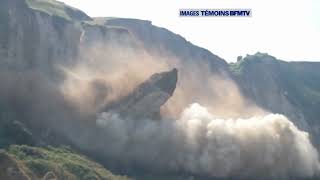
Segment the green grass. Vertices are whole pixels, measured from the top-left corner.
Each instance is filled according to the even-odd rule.
[[[60,179],[68,179],[91,180],[98,180],[102,179],[109,180],[124,180],[128,179],[127,177],[114,175],[109,171],[99,164],[92,161],[86,157],[78,154],[75,152],[65,147],[60,148],[48,147],[33,147],[22,145],[23,146],[14,145],[7,148],[7,153],[14,157],[25,166],[33,173],[36,179],[40,179],[45,176],[49,172],[53,172]]]
[[[106,20],[107,19],[111,19],[109,18],[93,18],[93,21],[85,21],[81,22],[84,23],[82,24],[88,26],[99,27],[107,30],[108,28],[108,30],[123,31],[128,32],[128,29],[124,27],[120,26],[111,25],[107,25],[105,24]]]
[[[246,67],[249,66],[249,65],[254,63],[253,58],[254,57],[248,56],[235,63],[230,63],[229,66],[230,71],[234,74],[232,75],[238,76],[243,75],[244,72]]]
[[[243,73],[244,61],[245,60],[242,60],[236,63],[231,63],[229,64],[229,68],[232,73],[237,76],[242,74]]]
[[[270,62],[276,63],[278,61],[273,61],[276,60],[273,56],[268,55],[267,53],[263,53],[257,52],[256,54],[252,55],[248,55],[239,61],[235,63],[231,63],[229,64],[229,68],[233,75],[238,76],[244,75],[242,74],[245,73],[246,68],[247,68],[252,65],[253,65],[262,61],[262,59],[267,58],[268,58]]]
[[[53,0],[26,0],[28,6],[33,9],[36,10],[41,11],[48,14],[52,16],[58,16],[68,20],[72,20],[72,19],[66,11],[66,5],[63,3]]]

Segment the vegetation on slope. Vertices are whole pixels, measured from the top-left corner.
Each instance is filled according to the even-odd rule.
[[[32,179],[41,179],[46,176],[54,176],[58,179],[97,180],[124,180],[129,179],[126,177],[113,175],[110,171],[107,170],[102,166],[88,159],[87,157],[77,154],[73,151],[67,148],[41,147],[32,147],[24,145],[21,146],[15,145],[9,147],[5,152],[11,156],[19,162],[19,166],[24,168],[24,172]]]
[[[86,15],[86,14],[63,3],[58,1],[52,0],[26,0],[28,6],[33,9],[36,10],[46,13],[52,16],[58,16],[68,20],[72,20],[76,18],[78,18],[81,20],[88,20],[91,18]]]
[[[247,55],[246,57],[242,58],[240,58],[238,62],[234,63],[230,63],[229,66],[230,71],[234,74],[232,75],[241,76],[245,72],[246,68],[248,68],[255,64],[256,63],[262,62],[262,59],[264,59],[264,57],[268,57],[272,59],[276,59],[274,57],[270,56],[266,53],[261,53],[259,52],[254,55]]]
[[[95,180],[125,180],[129,178],[121,176],[116,176],[99,164],[92,161],[86,157],[66,147],[33,147],[42,142],[37,137],[37,135],[33,134],[23,123],[17,120],[16,114],[12,112],[4,105],[0,103],[0,179],[14,179],[12,180],[21,179],[41,179],[45,176],[57,177],[57,179],[79,179],[88,180],[86,179]],[[13,171],[16,175],[12,175],[11,171]]]

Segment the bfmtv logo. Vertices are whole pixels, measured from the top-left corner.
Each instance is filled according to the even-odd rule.
[[[180,9],[179,12],[179,16],[182,17],[251,17],[252,15],[252,10],[250,9]]]

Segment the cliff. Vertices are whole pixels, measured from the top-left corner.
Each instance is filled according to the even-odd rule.
[[[213,76],[236,84],[244,98],[268,112],[285,114],[300,128],[310,133],[315,144],[319,144],[320,126],[319,120],[320,94],[320,62],[286,62],[269,55],[260,53],[248,56],[236,63],[229,63],[207,50],[191,43],[184,38],[164,28],[153,26],[151,21],[121,18],[92,18],[81,11],[62,3],[51,0],[2,0],[0,9],[0,147],[11,152],[0,152],[0,179],[11,179],[5,173],[11,165],[16,173],[14,179],[28,178],[29,174],[23,174],[20,168],[28,165],[19,165],[19,161],[29,164],[30,159],[35,158],[40,161],[32,162],[31,167],[43,169],[37,177],[60,175],[57,173],[48,173],[57,169],[46,165],[58,164],[58,169],[63,171],[67,168],[65,176],[79,177],[88,172],[95,178],[109,176],[106,170],[75,152],[52,148],[40,148],[14,146],[10,148],[12,144],[25,144],[33,146],[42,146],[67,144],[82,153],[87,153],[90,157],[107,164],[103,152],[110,144],[104,144],[107,133],[98,128],[96,122],[96,115],[102,112],[114,112],[125,118],[140,119],[160,119],[160,108],[170,103],[180,102],[181,98],[186,101],[185,105],[195,102],[215,102],[219,96],[223,101],[228,94],[229,84],[213,78]],[[156,71],[149,79],[139,82],[134,89],[110,104],[106,104],[96,112],[86,113],[74,106],[61,91],[60,87],[67,75],[61,71],[61,67],[68,68],[76,66],[80,62],[90,62],[96,59],[87,51],[94,50],[99,46],[110,48],[99,58],[108,63],[112,59],[130,62],[134,57],[140,61],[135,61],[138,66],[146,57],[162,65],[167,69],[178,68],[167,72]],[[113,67],[98,67],[106,70],[106,76]],[[108,90],[105,86],[98,84],[98,90]],[[72,165],[63,164],[71,156]],[[109,92],[102,92],[101,103],[104,99]],[[118,82],[125,91],[127,84]],[[120,167],[114,168],[121,172],[128,172]],[[142,176],[148,174],[144,170],[140,170]],[[140,69],[149,68],[147,64]],[[127,64],[123,63],[121,67],[125,68]],[[103,170],[104,175],[97,175]],[[79,165],[79,161],[86,163]],[[88,80],[79,78],[84,82]],[[30,168],[31,173],[35,170]],[[80,97],[87,95],[83,93]]]
[[[319,125],[318,121],[320,116],[318,109],[320,105],[320,75],[319,71],[320,67],[320,63],[316,62],[287,62],[279,60],[274,57],[267,54],[258,53],[254,55],[249,55],[240,61],[230,65],[230,68],[233,73],[235,79],[245,96],[255,102],[261,107],[271,112],[283,114],[290,118],[300,128],[310,132],[315,140],[319,135]],[[315,141],[319,144],[319,139]]]

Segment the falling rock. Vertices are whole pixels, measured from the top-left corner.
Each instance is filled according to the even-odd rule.
[[[173,94],[176,87],[178,77],[177,72],[178,74],[176,67],[170,71],[153,74],[149,79],[145,81],[141,84],[132,92],[123,98],[116,102],[111,104],[104,108],[104,111],[115,113],[119,115],[124,118],[137,119],[152,118],[158,115],[160,111],[160,107],[167,102],[167,101]]]

